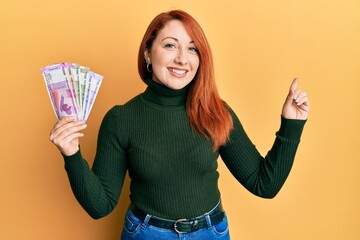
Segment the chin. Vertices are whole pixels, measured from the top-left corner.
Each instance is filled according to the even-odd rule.
[[[173,90],[179,90],[185,87],[186,86],[166,86],[169,88]]]
[[[179,90],[184,88],[189,85],[191,81],[187,82],[187,81],[182,80],[180,84],[172,84],[168,85],[168,87],[174,90]]]

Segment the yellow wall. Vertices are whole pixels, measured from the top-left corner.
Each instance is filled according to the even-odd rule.
[[[128,202],[128,180],[115,212],[103,219],[96,221],[87,216],[72,195],[60,155],[48,139],[49,132],[56,121],[39,68],[52,63],[64,61],[76,62],[90,67],[105,77],[96,102],[89,119],[85,137],[81,142],[84,156],[92,163],[98,128],[103,115],[111,106],[125,102],[146,88],[137,75],[136,60],[138,45],[149,22],[159,12],[177,8],[185,9],[199,21],[207,35],[214,53],[218,88],[222,97],[235,109],[252,140],[264,155],[270,147],[279,124],[281,106],[293,77],[298,76],[301,80],[300,87],[308,92],[312,103],[311,115],[305,129],[293,169],[280,194],[274,200],[264,200],[253,196],[237,183],[222,164],[220,184],[224,204],[229,216],[232,239],[246,239],[257,240],[268,239],[285,240],[304,239],[351,240],[360,239],[360,163],[359,159],[360,77],[360,0],[287,0],[265,1],[152,0],[126,1],[65,0],[61,1],[37,0],[0,0],[0,109],[1,113],[0,124],[1,139],[0,148],[0,239],[77,240],[119,239],[125,209]]]

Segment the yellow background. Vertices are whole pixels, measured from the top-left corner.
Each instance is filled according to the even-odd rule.
[[[263,200],[252,195],[236,182],[224,165],[220,165],[220,185],[224,205],[228,213],[232,240],[260,240],[264,239],[287,240],[301,239],[354,240],[360,239],[360,163],[359,153],[360,83],[360,0],[295,0],[255,1],[233,0],[229,1],[187,0],[178,1],[164,0],[119,1],[71,0],[56,1],[42,0],[0,0],[0,109],[1,113],[0,124],[1,139],[0,148],[0,239],[75,240],[119,239],[125,210],[128,203],[129,183],[127,179],[119,204],[112,214],[100,220],[92,220],[77,203],[71,191],[59,152],[48,140],[49,132],[56,120],[39,68],[52,63],[67,61],[89,66],[95,71],[106,76],[89,119],[85,137],[81,142],[84,155],[91,165],[95,150],[97,133],[102,117],[112,105],[124,103],[146,87],[138,78],[136,60],[138,47],[142,36],[151,19],[160,12],[178,8],[186,10],[194,16],[202,26],[213,49],[218,87],[221,95],[236,111],[250,137],[263,155],[270,149],[279,125],[281,107],[292,79],[296,76],[301,79],[299,87],[307,91],[311,100],[311,111],[291,174],[277,197],[272,200]]]

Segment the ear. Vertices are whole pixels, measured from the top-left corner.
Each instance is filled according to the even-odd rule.
[[[144,56],[146,63],[152,64],[151,63],[150,53],[146,48],[144,52]]]

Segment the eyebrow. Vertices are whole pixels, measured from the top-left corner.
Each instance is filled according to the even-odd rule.
[[[162,41],[163,41],[167,39],[172,39],[177,42],[179,42],[179,39],[178,39],[174,37],[166,37],[161,40]],[[194,43],[193,39],[192,41],[188,42],[190,43]]]

